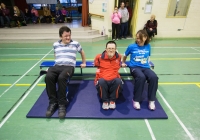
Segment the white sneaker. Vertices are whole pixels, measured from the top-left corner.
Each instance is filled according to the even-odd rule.
[[[155,105],[155,101],[149,101],[149,109],[151,110],[155,110],[156,109]]]
[[[109,105],[108,102],[103,102],[102,107],[104,110],[108,110],[109,109]]]
[[[111,109],[115,109],[116,107],[116,106],[115,102],[111,101],[109,105],[110,110]]]
[[[137,110],[140,110],[140,103],[133,100],[132,99],[133,103],[133,107]]]

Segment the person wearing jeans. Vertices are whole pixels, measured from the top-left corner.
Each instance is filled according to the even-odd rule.
[[[129,13],[126,7],[125,6],[124,2],[121,2],[121,6],[118,11],[121,13],[121,18],[120,33],[120,40],[123,36],[124,39],[126,39],[128,30],[128,23],[129,17]]]

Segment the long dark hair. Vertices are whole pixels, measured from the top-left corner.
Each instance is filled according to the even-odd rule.
[[[139,37],[140,38],[138,39],[143,40],[143,37],[147,37],[147,38],[144,44],[145,45],[149,44],[150,40],[149,41],[149,37],[146,31],[144,30],[140,30],[136,33],[136,37],[138,33]],[[137,43],[137,42],[136,41],[136,43]]]

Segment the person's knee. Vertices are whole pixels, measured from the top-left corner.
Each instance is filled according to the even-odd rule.
[[[149,77],[149,81],[153,81],[158,82],[158,78],[157,75],[152,75]]]
[[[122,82],[121,78],[115,78],[114,81],[117,85],[120,85]]]
[[[45,79],[45,83],[46,82],[54,80],[54,77],[52,76],[53,75],[47,72]]]
[[[67,77],[60,75],[58,77],[58,82],[61,81],[67,81]]]
[[[99,80],[98,78],[98,83],[99,85],[103,85],[106,81],[102,78],[100,78]]]

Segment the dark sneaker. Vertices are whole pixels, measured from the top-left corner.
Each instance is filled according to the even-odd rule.
[[[58,110],[58,115],[60,119],[64,119],[66,115],[66,105],[59,105]]]
[[[54,104],[49,104],[49,105],[46,112],[46,117],[50,117],[54,114],[58,107],[58,104],[56,103],[52,103]]]

